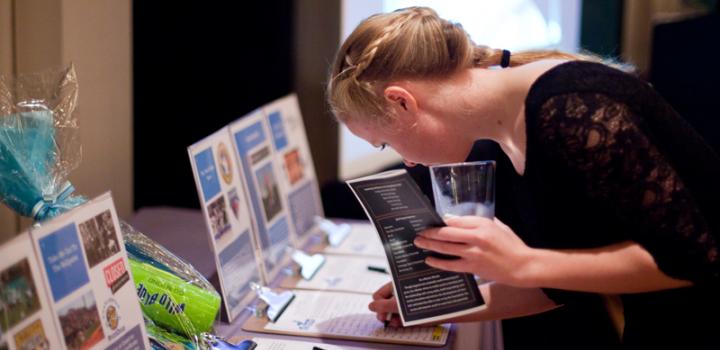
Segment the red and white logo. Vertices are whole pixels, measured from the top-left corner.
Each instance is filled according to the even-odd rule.
[[[103,270],[105,278],[106,284],[111,289],[113,294],[125,284],[129,279],[129,275],[125,266],[124,262],[122,258],[117,260],[106,266]]]

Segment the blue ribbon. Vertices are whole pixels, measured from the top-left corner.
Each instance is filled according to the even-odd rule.
[[[32,211],[32,215],[35,220],[38,221],[45,219],[52,209],[57,209],[68,199],[75,189],[73,185],[68,181],[66,181],[59,192],[52,195],[44,195],[42,199],[35,204]]]

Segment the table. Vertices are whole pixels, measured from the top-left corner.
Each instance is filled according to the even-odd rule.
[[[140,209],[126,221],[135,228],[191,264],[209,280],[216,279],[216,267],[207,232],[202,212],[198,210],[170,207],[151,207]],[[242,324],[251,316],[249,312],[245,312],[232,323],[217,321],[215,325],[216,334],[224,338],[237,337],[260,337],[310,341],[337,345],[347,349],[402,349],[413,350],[442,349],[446,350],[455,349],[469,349],[502,350],[502,337],[499,322],[486,322],[459,324],[453,325],[447,345],[441,348],[387,344],[278,335],[265,333],[246,332],[241,329]]]

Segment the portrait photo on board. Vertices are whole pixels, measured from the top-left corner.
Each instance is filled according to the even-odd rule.
[[[79,229],[90,268],[94,267],[95,265],[120,251],[120,242],[118,242],[116,233],[112,218],[112,213],[108,210],[80,224]]]
[[[212,229],[213,236],[217,240],[221,238],[225,233],[229,231],[231,227],[227,214],[225,198],[222,194],[221,196],[209,204],[207,208],[208,214],[210,218]]]
[[[269,223],[282,209],[278,185],[272,168],[272,163],[269,163],[257,170],[256,175],[266,219]]]

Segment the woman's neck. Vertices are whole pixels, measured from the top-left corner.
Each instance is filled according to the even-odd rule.
[[[463,126],[473,131],[475,139],[489,139],[497,142],[503,151],[509,158],[518,174],[523,175],[525,171],[525,165],[527,144],[525,106],[525,101],[531,87],[538,77],[553,67],[566,61],[563,60],[543,60],[516,67],[503,69],[487,69],[479,68],[470,70],[472,84],[463,95],[461,105],[466,113],[473,117],[464,118],[468,124]]]
[[[510,160],[518,174],[524,174],[525,166],[526,142],[524,104],[525,98],[532,82],[528,82],[519,68],[491,70],[485,69],[473,69],[473,88],[467,101],[474,104],[474,117],[469,120],[473,123],[471,127],[477,139],[489,139],[498,143],[500,147]]]
[[[497,142],[503,151],[510,159],[517,173],[521,175],[525,173],[526,146],[527,142],[525,110],[525,100],[530,88],[539,76],[551,68],[566,61],[558,60],[543,60],[512,68],[500,69],[474,68],[466,70],[444,79],[407,83],[411,85],[419,85],[419,90],[412,87],[414,91],[422,95],[420,100],[424,102],[421,108],[429,114],[438,117],[446,132],[460,142],[471,144],[474,140],[487,139]]]
[[[526,150],[527,139],[525,126],[526,126],[524,109],[524,104],[517,113],[514,123],[507,131],[502,138],[495,140],[499,145],[503,151],[509,158],[518,174],[523,175],[525,170]]]

